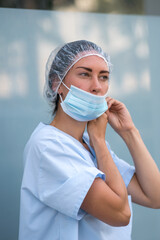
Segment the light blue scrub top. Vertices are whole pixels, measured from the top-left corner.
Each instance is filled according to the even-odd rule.
[[[99,177],[105,180],[105,174],[98,170],[94,151],[89,145],[88,135],[84,133],[84,139],[91,151],[91,153],[85,149],[81,143],[69,135],[52,126],[40,123],[31,136],[24,150],[24,172],[21,189],[20,225],[19,230],[19,240],[121,240],[127,240],[131,239],[131,230],[132,218],[128,226],[122,227],[113,227],[104,223],[80,209],[82,203],[95,178]],[[119,158],[110,150],[108,143],[107,144],[110,152],[123,178],[127,187],[136,169]],[[130,205],[131,200],[129,196]]]

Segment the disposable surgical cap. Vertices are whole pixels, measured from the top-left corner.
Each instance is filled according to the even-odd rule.
[[[100,57],[106,62],[109,69],[109,72],[111,72],[111,68],[112,64],[111,64],[109,55],[104,52],[101,48],[94,43],[89,41],[84,40],[81,40],[72,42],[66,44],[60,48],[57,48],[51,52],[46,65],[45,80],[44,94],[46,99],[48,100],[48,102],[52,104],[54,109],[56,102],[58,89],[61,83],[72,66],[81,59],[88,56],[95,55]]]

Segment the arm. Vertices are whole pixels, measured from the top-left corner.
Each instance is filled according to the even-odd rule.
[[[154,208],[160,208],[160,173],[153,159],[147,149],[138,131],[134,125],[131,118],[129,113],[124,104],[121,103],[113,99],[109,98],[108,99],[109,110],[108,115],[109,122],[116,132],[122,137],[126,144],[130,152],[134,162],[136,170],[136,173],[132,179],[128,187],[128,193],[132,195],[132,200],[136,203],[146,206]]]
[[[141,137],[137,129],[134,129],[128,133],[124,134],[123,137],[126,143],[134,161],[136,170],[136,175],[132,180],[128,187],[128,191],[133,197],[133,201],[142,205],[154,208],[160,208],[160,174],[158,169],[154,161],[143,142]]]
[[[127,189],[126,188],[122,178],[110,154],[105,142],[105,131],[107,123],[108,122],[106,112],[101,117],[88,123],[88,128],[87,128],[89,135],[91,144],[95,151],[97,158],[98,168],[105,173],[106,177],[106,181],[105,182],[99,178],[95,179],[82,204],[81,208],[90,214],[106,223],[107,223],[113,226],[121,226],[125,225],[129,223],[130,215],[130,209],[128,203]]]

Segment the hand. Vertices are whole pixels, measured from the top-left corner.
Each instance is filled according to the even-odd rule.
[[[108,121],[112,128],[113,128],[121,137],[124,131],[128,131],[135,127],[129,112],[124,104],[116,100],[109,97],[106,98],[106,99],[108,106],[107,114],[108,118]]]
[[[98,118],[94,120],[88,122],[87,126],[87,130],[90,138],[90,144],[93,148],[95,143],[96,145],[96,142],[100,140],[101,141],[105,141],[105,136],[106,128],[108,121],[107,113],[106,112],[103,114]]]

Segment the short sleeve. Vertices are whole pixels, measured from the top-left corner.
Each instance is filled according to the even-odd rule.
[[[62,146],[62,144],[55,140],[54,145],[52,142],[52,147],[47,147],[41,155],[41,159],[39,179],[39,197],[41,201],[50,207],[62,213],[75,219],[80,220],[85,214],[84,210],[79,209],[85,197],[95,178],[99,177],[105,180],[105,176],[104,173],[97,169],[92,162],[87,159],[87,155],[80,154],[74,149],[67,146],[67,144]]]

